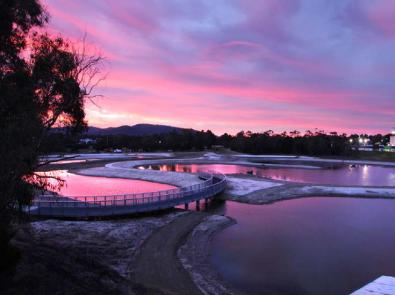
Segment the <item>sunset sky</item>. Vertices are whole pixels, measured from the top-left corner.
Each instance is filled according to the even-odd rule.
[[[319,129],[344,132],[388,133],[395,124],[395,1],[367,0],[186,0],[117,0],[42,0],[50,15],[49,31],[55,34],[59,33],[73,41],[81,40],[86,32],[90,50],[99,50],[106,59],[105,68],[108,75],[96,92],[105,96],[96,100],[100,108],[87,104],[87,118],[90,125],[104,127],[144,123],[163,124],[198,129],[210,129],[217,134],[225,132],[233,134],[241,130],[262,131],[271,129],[277,132],[297,129],[301,131]]]

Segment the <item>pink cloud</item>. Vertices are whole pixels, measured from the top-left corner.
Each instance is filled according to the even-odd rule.
[[[385,35],[391,38],[395,38],[395,2],[390,0],[386,0],[384,1],[380,1],[373,3],[370,8],[367,12],[367,19],[380,31]]]
[[[62,34],[78,44],[86,31],[90,42],[89,51],[99,49],[108,60],[108,78],[96,91],[105,93],[106,97],[98,102],[103,110],[89,106],[88,119],[92,125],[111,126],[143,122],[164,123],[199,129],[213,129],[216,133],[244,130],[260,131],[268,129],[281,130],[321,128],[327,130],[385,132],[393,125],[395,87],[392,77],[395,60],[389,53],[395,50],[393,40],[395,27],[392,2],[380,1],[380,5],[374,6],[365,1],[343,8],[340,1],[329,2],[318,0],[312,7],[301,1],[255,1],[175,2],[171,0],[162,2],[96,1],[73,2],[58,0],[46,0],[45,3],[51,15],[50,32]],[[366,43],[361,26],[372,28],[372,34],[380,34],[380,43]],[[339,22],[339,15],[345,16],[347,22]],[[308,38],[323,35],[322,39]],[[317,13],[321,18],[314,18]]]

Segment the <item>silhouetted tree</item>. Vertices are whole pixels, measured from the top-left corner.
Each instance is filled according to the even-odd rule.
[[[34,173],[39,164],[39,157],[42,142],[53,126],[68,126],[73,130],[80,131],[86,126],[84,108],[84,101],[90,97],[94,86],[101,80],[96,77],[100,71],[101,56],[88,56],[83,48],[79,51],[61,37],[53,38],[46,34],[31,32],[33,27],[42,27],[48,19],[47,15],[38,1],[34,0],[1,0],[0,5],[0,162],[0,253],[4,254],[8,248],[6,244],[10,237],[10,233],[8,225],[13,212],[23,204],[29,202],[32,197],[34,187],[45,187],[49,184],[45,178],[34,177]]]

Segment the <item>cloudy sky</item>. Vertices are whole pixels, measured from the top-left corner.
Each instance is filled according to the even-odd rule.
[[[79,42],[86,32],[90,51],[99,50],[106,59],[107,78],[95,91],[105,96],[96,100],[100,108],[87,104],[87,115],[90,125],[102,127],[141,123],[153,123],[212,130],[218,134],[225,132],[234,133],[241,130],[262,131],[270,129],[275,131],[292,130],[323,129],[327,131],[385,133],[395,126],[395,1],[391,0],[142,0],[83,0],[41,0],[51,15],[49,30],[55,34],[59,33],[73,41]]]

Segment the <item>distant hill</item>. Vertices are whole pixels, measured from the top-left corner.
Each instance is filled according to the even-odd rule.
[[[193,130],[191,129],[187,129],[176,127],[164,125],[142,124],[138,124],[131,126],[125,125],[117,127],[102,128],[94,127],[89,127],[86,133],[88,135],[119,135],[138,136],[142,136],[158,134],[165,134],[173,132],[180,132],[184,130]]]

